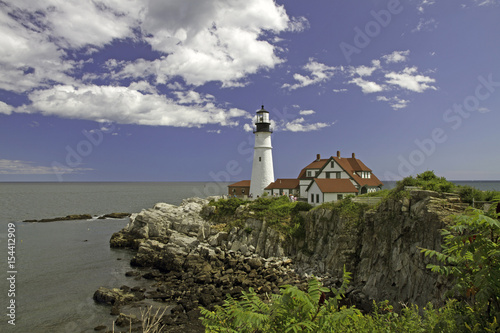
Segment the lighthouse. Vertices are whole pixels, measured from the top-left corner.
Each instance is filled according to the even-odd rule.
[[[254,132],[255,136],[254,156],[253,159],[252,171],[250,187],[250,193],[255,197],[262,196],[265,188],[272,182],[274,182],[274,176],[272,155],[271,136],[272,131],[270,127],[270,123],[269,112],[265,110],[263,104],[262,107],[257,113]]]

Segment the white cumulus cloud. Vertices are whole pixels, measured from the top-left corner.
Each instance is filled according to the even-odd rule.
[[[227,109],[220,108],[213,103],[196,95],[188,96],[183,95],[179,101],[174,100],[158,94],[144,94],[139,91],[124,87],[91,85],[76,87],[65,85],[59,85],[49,89],[33,91],[29,96],[32,104],[17,108],[16,112],[40,112],[45,115],[53,115],[68,118],[91,120],[99,122],[115,122],[123,124],[157,125],[183,127],[200,127],[207,124],[216,124],[224,126],[233,126],[238,124],[237,119],[248,115],[246,111],[235,108]],[[178,102],[195,101],[199,97],[200,104],[183,105]]]
[[[390,54],[382,56],[382,59],[384,59],[386,63],[392,63],[405,62],[410,53],[409,49],[405,51],[395,51]]]
[[[366,93],[371,93],[380,92],[384,90],[384,87],[376,82],[370,81],[365,80],[359,77],[355,78],[348,82],[354,84],[355,84],[361,88],[363,93],[368,94]]]
[[[305,123],[305,119],[303,118],[298,118],[294,120],[289,122],[288,122],[281,127],[280,129],[284,131],[299,132],[305,132],[314,131],[327,127],[331,126],[331,124],[320,122],[309,124]]]
[[[282,88],[287,88],[290,90],[294,90],[298,88],[305,87],[311,85],[321,83],[330,80],[334,74],[336,67],[326,65],[322,63],[316,62],[313,58],[309,58],[309,60],[307,64],[303,66],[303,69],[307,71],[310,74],[304,75],[298,73],[294,73],[293,77],[297,83],[291,84],[287,83],[282,85]]]
[[[399,72],[391,72],[384,75],[387,79],[387,83],[409,90],[420,93],[426,90],[431,89],[435,90],[438,89],[430,84],[435,83],[435,79],[417,73],[417,67],[406,67],[403,71]]]
[[[315,111],[313,110],[303,110],[299,111],[299,114],[302,115],[310,115],[315,114]]]

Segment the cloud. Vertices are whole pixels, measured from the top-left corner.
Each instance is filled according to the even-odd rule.
[[[346,83],[358,85],[364,94],[378,93],[390,91],[394,94],[398,94],[402,90],[406,97],[410,91],[421,93],[427,90],[438,90],[433,84],[435,79],[419,73],[416,66],[410,67],[405,64],[408,60],[410,54],[410,50],[394,51],[390,54],[384,55],[379,59],[372,60],[370,66],[362,65],[356,67],[350,66],[340,71],[347,79]],[[396,110],[407,107],[411,100],[396,95],[392,97],[378,96],[376,101],[383,101],[388,102],[391,107]],[[333,92],[342,92],[348,89],[333,89]],[[403,68],[399,71],[393,71],[395,67]],[[383,67],[381,59],[385,64]],[[390,65],[391,70],[387,69]]]
[[[302,115],[310,115],[315,114],[315,111],[311,110],[303,110],[299,111],[299,114]]]
[[[435,4],[435,0],[421,0],[417,8],[420,13],[424,13],[425,9],[425,6],[430,6]]]
[[[479,6],[497,5],[499,4],[498,0],[474,0],[475,3]]]
[[[0,2],[0,55],[2,70],[0,88],[20,93],[42,88],[48,88],[55,84],[77,85],[83,82],[102,84],[103,79],[119,80],[125,78],[141,81],[150,76],[155,85],[167,84],[172,80],[182,78],[187,84],[198,86],[210,81],[220,81],[223,87],[245,86],[248,75],[256,73],[262,69],[270,69],[285,61],[276,55],[277,49],[272,43],[277,34],[284,31],[301,31],[307,27],[307,18],[290,18],[282,5],[277,5],[273,0],[231,1],[206,0],[202,1],[165,0],[91,1],[66,1],[50,0],[33,2],[29,0],[7,0]],[[100,74],[85,72],[84,63],[72,59],[91,57],[112,43],[120,43],[127,48],[146,43],[157,53],[156,58],[126,61],[108,60],[105,66],[108,70]]]
[[[395,85],[405,89],[421,93],[428,89],[438,90],[437,88],[429,84],[436,82],[433,78],[419,74],[417,74],[417,67],[407,67],[401,72],[391,72],[384,75],[388,79],[387,82],[389,84]]]
[[[389,98],[385,96],[377,96],[376,100],[379,101],[383,101],[388,102],[391,107],[395,110],[406,108],[409,103],[409,100],[402,99],[397,96],[396,96]]]
[[[69,118],[90,120],[100,122],[114,122],[124,124],[155,125],[181,127],[200,127],[207,124],[217,124],[223,126],[234,126],[238,124],[237,118],[249,116],[247,112],[236,108],[224,109],[215,105],[209,95],[202,96],[195,92],[180,95],[178,100],[171,99],[159,94],[145,94],[127,87],[87,85],[78,87],[59,85],[49,89],[32,91],[29,95],[32,104],[17,108],[15,112],[24,112],[28,113],[39,112],[45,115],[52,115]]]
[[[359,77],[357,78],[353,78],[349,83],[355,84],[361,87],[363,93],[368,94],[366,93],[371,93],[380,92],[384,90],[384,87],[380,85],[375,82],[365,80]]]
[[[413,30],[412,28],[412,32],[429,31],[431,31],[437,28],[438,24],[436,20],[432,18],[427,20],[422,18],[420,18],[418,25]]]
[[[331,126],[333,124],[330,124],[319,122],[311,124],[307,124],[305,123],[305,119],[301,117],[294,120],[286,123],[279,128],[279,129],[284,131],[299,132],[305,132],[314,131],[327,127]]]
[[[382,56],[382,59],[384,59],[386,63],[392,63],[405,62],[410,53],[409,49],[405,51],[395,51],[390,54]]]
[[[0,102],[0,114],[4,114],[9,115],[11,114],[14,108],[11,106],[1,101]]]
[[[14,160],[0,159],[0,174],[50,174],[73,173],[80,173],[86,171],[91,171],[94,169],[88,168],[83,168],[55,167],[50,167],[44,166],[34,165],[34,162],[26,161]]]
[[[313,58],[309,58],[308,63],[302,68],[311,74],[304,75],[297,73],[294,74],[293,77],[299,83],[291,84],[286,83],[282,85],[282,88],[288,88],[289,90],[293,90],[315,84],[321,83],[329,80],[334,74],[336,67],[328,66],[324,64],[317,62]]]
[[[101,3],[90,1],[59,1],[53,0],[41,1],[17,0],[0,2],[0,33],[2,37],[0,41],[0,55],[2,70],[2,75],[0,79],[0,89],[18,92],[28,91],[34,88],[47,87],[52,82],[67,84],[73,84],[76,80],[73,74],[80,68],[82,64],[72,59],[68,51],[73,50],[87,54],[86,46],[94,45],[101,48],[115,39],[120,39],[132,36],[132,29],[137,25],[139,13],[142,7],[139,1],[115,2],[112,8]],[[93,52],[97,49],[92,47]]]
[[[301,32],[309,28],[310,26],[309,22],[306,17],[300,16],[302,17],[296,17],[298,18],[292,17],[291,19],[288,23],[287,30],[293,32]]]
[[[265,31],[274,34],[289,30],[300,30],[307,20],[299,18],[291,22],[282,5],[278,6],[271,0],[224,2],[214,0],[196,1],[171,0],[169,1],[155,0],[150,2],[146,12],[144,21],[141,26],[146,36],[145,40],[157,51],[165,55],[152,61],[142,59],[127,63],[121,71],[115,74],[119,77],[128,77],[137,78],[153,74],[158,84],[164,83],[176,76],[180,76],[190,85],[198,86],[210,81],[220,81],[223,87],[231,87],[245,85],[242,81],[247,75],[255,73],[261,69],[269,69],[284,61],[275,54],[275,48],[270,41],[261,38]]]
[[[342,92],[347,92],[348,90],[344,88],[340,89],[333,89],[333,92],[337,93]]]
[[[250,124],[246,123],[245,123],[243,127],[243,129],[247,132],[251,132],[253,131],[253,127]]]

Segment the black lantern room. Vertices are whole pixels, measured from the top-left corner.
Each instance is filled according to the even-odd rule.
[[[262,107],[257,113],[256,124],[255,122],[256,128],[254,132],[254,133],[259,132],[267,132],[271,133],[272,131],[270,127],[271,123],[270,122],[269,116],[269,112],[265,110],[263,104]]]

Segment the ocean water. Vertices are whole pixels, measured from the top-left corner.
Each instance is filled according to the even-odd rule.
[[[125,285],[132,287],[142,283],[124,276],[131,269],[129,262],[133,255],[132,251],[108,248],[111,234],[123,228],[129,219],[67,221],[43,223],[28,223],[20,221],[27,219],[38,219],[77,214],[90,214],[95,216],[113,212],[138,212],[142,209],[151,207],[158,202],[178,204],[186,197],[226,194],[228,183],[202,183],[180,182],[176,183],[0,183],[0,305],[1,311],[0,332],[93,332],[94,327],[101,324],[110,326],[114,317],[109,315],[109,306],[95,304],[92,298],[94,292],[101,286],[110,288]],[[15,297],[8,296],[10,285],[7,279],[9,269],[7,265],[8,250],[7,245],[9,222],[15,225],[16,248],[15,277]],[[474,186],[483,190],[500,190],[500,182],[461,182],[456,183]],[[11,299],[15,300],[15,326],[8,324],[8,306]],[[384,182],[387,188],[393,188],[396,182]]]
[[[449,180],[452,182],[457,185],[466,186],[471,186],[484,191],[500,191],[500,181],[486,181],[464,180]],[[397,182],[395,181],[383,181],[384,185],[383,189],[391,189],[395,187]]]
[[[151,207],[159,201],[179,205],[184,198],[196,196],[218,195],[227,193],[227,184],[185,182],[181,183],[0,183],[0,278],[0,305],[1,311],[0,332],[94,332],[93,328],[101,323],[111,327],[114,317],[109,315],[110,307],[96,304],[91,297],[100,286],[111,288],[126,285],[133,287],[142,283],[124,276],[131,268],[129,264],[134,252],[118,249],[110,249],[109,242],[111,235],[126,226],[128,219],[87,220],[40,223],[19,222],[26,219],[38,219],[77,214],[89,214],[95,216],[113,212],[138,212],[142,209]],[[9,276],[7,238],[9,222],[15,225],[15,296],[9,296],[10,283],[6,280]],[[11,299],[15,300],[15,326],[9,324],[8,309]]]

